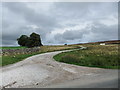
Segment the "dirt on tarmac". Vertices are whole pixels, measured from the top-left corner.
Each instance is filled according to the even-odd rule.
[[[107,69],[95,68],[86,67],[73,65],[62,63],[58,62],[53,59],[53,56],[59,53],[69,51],[71,50],[67,50],[65,51],[59,51],[46,53],[33,56],[26,59],[17,63],[8,66],[2,67],[0,67],[0,80],[3,82],[0,82],[0,88],[64,88],[62,87],[67,88],[101,88],[105,87],[109,88],[113,87],[118,87],[118,70]]]

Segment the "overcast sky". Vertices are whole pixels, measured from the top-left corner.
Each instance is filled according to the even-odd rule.
[[[22,3],[18,2],[17,3],[13,2],[8,3],[7,1],[6,3],[2,3],[2,45],[6,46],[7,45],[17,45],[17,43],[16,39],[22,35],[29,35],[33,32],[35,32],[41,35],[42,43],[45,45],[62,44],[66,44],[64,43],[70,44],[88,42],[100,41],[109,40],[113,40],[118,39],[118,3],[112,2],[102,2],[104,3],[96,2],[98,3],[92,2],[84,2],[86,3],[80,2],[49,2],[41,3],[35,2],[37,3],[26,2]]]

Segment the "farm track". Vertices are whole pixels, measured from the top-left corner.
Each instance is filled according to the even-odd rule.
[[[7,66],[0,68],[0,80],[3,82],[0,82],[0,87],[3,88],[42,88],[42,87],[47,88],[63,88],[61,87],[68,88],[113,88],[118,87],[118,70],[104,69],[98,68],[94,68],[79,66],[62,63],[58,62],[53,59],[53,56],[57,54],[63,52],[70,51],[72,50],[67,50],[63,51],[59,51],[46,53],[33,56],[26,59],[17,63]]]

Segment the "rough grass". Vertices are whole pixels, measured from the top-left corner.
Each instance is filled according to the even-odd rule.
[[[71,46],[41,46],[40,50],[41,48],[40,52],[29,54],[22,54],[16,55],[6,56],[2,56],[2,58],[0,60],[0,66],[5,66],[6,65],[15,63],[24,59],[31,56],[38,54],[49,52],[62,50],[66,50],[75,48],[77,47]],[[22,48],[22,47],[21,46],[21,48]]]
[[[55,45],[57,46],[41,46],[41,52],[49,52],[54,51],[65,50],[77,48],[76,46],[71,46],[67,45],[69,46],[59,45]]]
[[[57,55],[55,56],[54,57],[55,60],[66,63],[78,65],[83,66],[93,67],[108,68],[115,69],[120,68],[120,63],[119,65],[118,61],[120,58],[118,55],[118,45],[107,45],[103,46],[99,45],[83,45],[89,48],[86,50],[78,50],[69,52],[65,52]]]

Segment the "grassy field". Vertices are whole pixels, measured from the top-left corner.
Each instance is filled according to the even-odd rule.
[[[2,61],[0,60],[1,63],[0,66],[3,66],[15,63],[20,61],[28,57],[38,54],[41,54],[39,53],[35,53],[31,54],[21,54],[23,55],[19,54],[21,55],[9,56],[2,56]]]
[[[6,56],[2,56],[2,59],[0,59],[0,66],[5,66],[6,65],[15,63],[24,59],[31,56],[38,54],[49,52],[63,50],[64,50],[68,49],[66,50],[76,48],[75,46],[41,46],[40,51],[40,52],[29,54],[22,54],[16,55]],[[22,47],[18,47],[21,48],[22,48]],[[23,48],[24,48],[25,47],[23,47]]]
[[[53,57],[55,58],[54,59],[60,62],[62,62],[72,64],[83,66],[93,67],[106,68],[115,69],[120,68],[120,63],[119,65],[118,60],[120,60],[120,58],[118,54],[118,45],[107,45],[103,46],[99,45],[82,45],[89,48],[85,50],[78,50],[69,52],[65,52],[57,55]]]
[[[12,46],[14,47],[0,47],[0,49],[18,49],[25,48],[27,47],[15,46],[17,47]]]
[[[55,60],[66,63],[78,65],[83,66],[95,67],[106,68],[114,68],[114,69],[118,68],[118,61],[120,58],[118,56],[118,45],[107,45],[103,46],[99,45],[82,45],[83,46],[88,47],[88,49],[86,50],[80,50],[68,52],[59,54],[55,56],[54,57]],[[65,45],[67,46],[60,45],[62,46],[58,45],[60,46],[43,46],[39,49],[41,49],[40,52],[29,54],[12,55],[10,56],[3,56],[1,57],[0,55],[0,66],[4,66],[6,65],[15,63],[24,59],[31,56],[38,54],[49,52],[63,50],[73,49],[79,46],[81,45],[78,45]],[[4,47],[4,49],[11,49],[24,48],[26,47]]]

